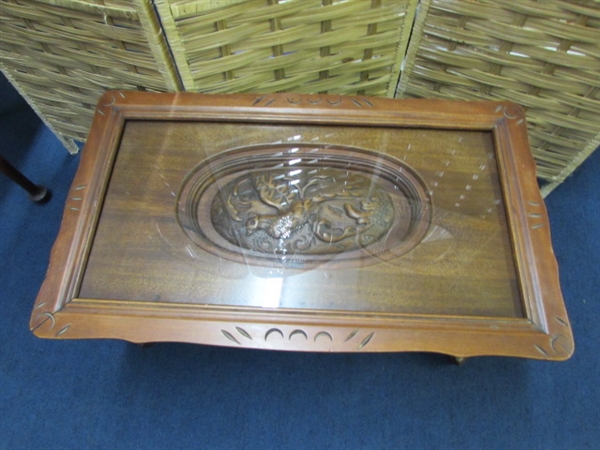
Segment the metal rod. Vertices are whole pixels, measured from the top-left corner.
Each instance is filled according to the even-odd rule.
[[[48,191],[45,187],[35,184],[8,162],[7,160],[0,156],[0,172],[8,177],[28,192],[30,199],[36,202],[40,202],[48,199]]]

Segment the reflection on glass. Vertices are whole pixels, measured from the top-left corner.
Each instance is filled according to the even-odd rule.
[[[125,128],[78,296],[83,298],[112,299],[117,291],[123,300],[237,307],[280,308],[396,314],[448,314],[477,316],[522,317],[520,296],[491,133],[483,131],[317,126],[260,125],[231,123],[143,122],[129,121]]]

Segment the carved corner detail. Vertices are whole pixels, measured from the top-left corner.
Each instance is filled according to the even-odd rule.
[[[574,352],[574,345],[572,339],[559,332],[549,335],[546,345],[534,344],[535,349],[546,357],[568,357]],[[568,321],[558,316],[553,318],[557,324],[564,328],[569,328]]]
[[[36,316],[32,324],[32,331],[34,331],[41,327],[44,324],[49,321],[49,325],[48,330],[52,330],[56,324],[56,320],[53,313],[48,311],[43,311]],[[42,304],[37,306],[40,307],[44,305]]]
[[[525,121],[522,111],[519,106],[512,104],[508,105],[501,105],[497,106],[495,112],[498,113],[502,112],[503,115],[506,119],[513,120],[519,119],[515,124],[520,125]]]
[[[31,327],[31,331],[34,332],[47,323],[47,332],[51,331],[55,328],[57,324],[57,320],[55,316],[57,311],[43,311],[44,306],[47,306],[45,301],[38,304],[33,310],[43,310],[38,313],[32,321]],[[71,328],[72,324],[68,323],[63,326],[54,333],[54,337],[59,337],[63,335]]]
[[[561,334],[557,333],[549,337],[548,344],[544,346],[536,344],[534,346],[538,352],[548,358],[553,357],[568,356],[572,354],[573,350],[573,344],[571,340],[565,336]]]
[[[119,90],[114,92],[108,93],[102,98],[103,101],[97,105],[96,112],[102,116],[106,115],[106,110],[112,108],[117,102],[117,96],[125,99],[125,94]]]

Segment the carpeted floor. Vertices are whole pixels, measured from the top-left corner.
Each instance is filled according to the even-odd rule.
[[[600,150],[547,199],[565,300],[576,339],[575,355],[566,362],[554,363],[508,358],[475,357],[461,367],[450,365],[444,356],[427,354],[303,354],[218,348],[180,344],[157,344],[147,349],[119,341],[52,341],[35,338],[27,328],[32,306],[45,273],[50,250],[59,228],[65,198],[80,157],[67,155],[66,150],[5,82],[0,87],[0,152],[32,179],[53,189],[53,199],[46,205],[31,204],[24,192],[0,176],[0,449],[127,449],[486,449],[571,450],[600,448],[600,237]]]

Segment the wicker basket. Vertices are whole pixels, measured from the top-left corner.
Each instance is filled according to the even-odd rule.
[[[418,1],[414,0],[154,0],[185,88],[189,91],[219,93],[244,92],[279,92],[355,94],[393,97]]]
[[[72,152],[78,151],[73,140],[85,141],[90,127],[94,109],[100,95],[109,88],[161,91],[179,90],[180,84],[151,3],[147,0],[0,0],[0,69],[45,122]]]
[[[546,195],[569,175],[600,143],[600,3],[595,1],[534,0],[424,0],[420,7],[397,93],[397,97],[431,97],[472,100],[477,99],[511,100],[525,106],[529,127],[530,144],[537,162],[538,176],[546,181],[542,191]]]

